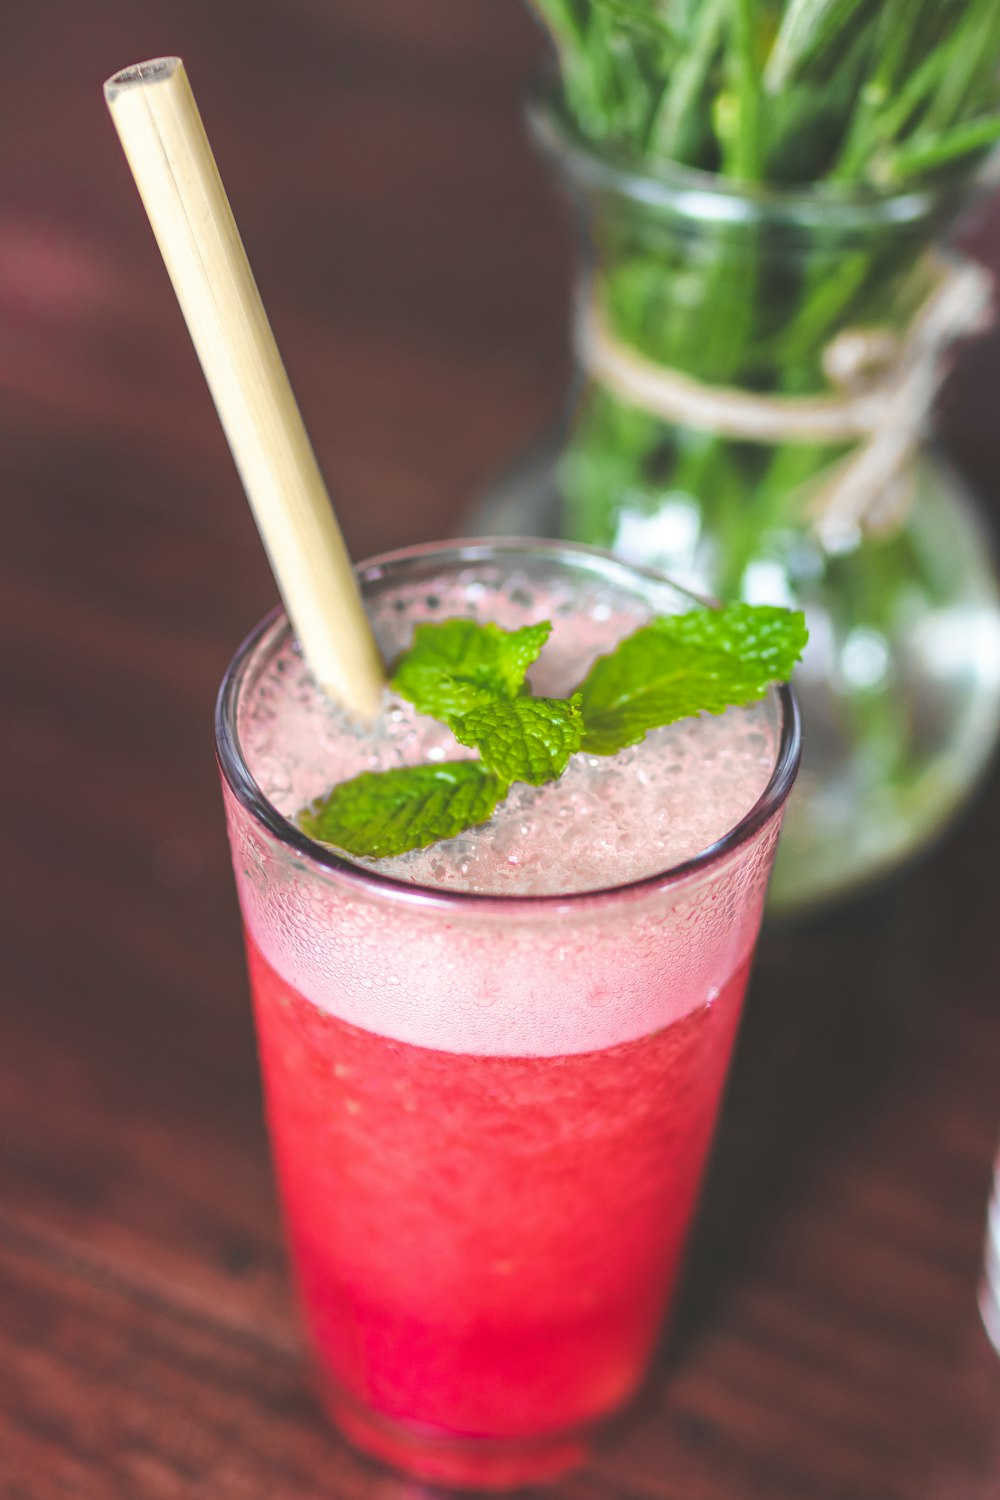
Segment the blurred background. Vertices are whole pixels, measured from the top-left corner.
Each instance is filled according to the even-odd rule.
[[[447,533],[496,472],[561,418],[572,374],[568,332],[575,249],[567,212],[521,123],[524,87],[547,54],[543,36],[516,0],[94,0],[9,7],[0,57],[0,605],[9,650],[4,674],[0,1058],[0,1493],[13,1497],[384,1496],[389,1488],[326,1432],[303,1386],[271,1190],[210,726],[215,687],[237,642],[275,600],[274,586],[186,331],[103,103],[102,80],[133,61],[169,52],[183,55],[255,272],[354,557]],[[761,961],[682,1327],[646,1408],[590,1474],[560,1487],[566,1497],[768,1496],[768,1500],[974,1500],[1000,1494],[1000,1374],[977,1321],[975,1295],[993,1144],[1000,1133],[997,890],[1000,790],[995,769],[964,821],[907,882],[816,928],[772,932]],[[965,347],[939,401],[939,430],[995,527],[1000,521],[1000,329]],[[1000,274],[1000,199],[983,199],[965,221],[963,243]]]

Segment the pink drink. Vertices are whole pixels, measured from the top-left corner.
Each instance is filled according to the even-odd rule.
[[[257,633],[237,660],[220,702],[220,751],[247,942],[272,1143],[298,1288],[326,1405],[355,1442],[393,1463],[444,1483],[500,1487],[556,1474],[581,1459],[596,1425],[624,1403],[641,1380],[677,1275],[731,1050],[780,818],[797,751],[783,695],[751,709],[658,732],[614,762],[581,757],[555,787],[519,790],[485,830],[363,871],[308,842],[282,820],[321,789],[362,769],[460,753],[445,731],[396,704],[372,733],[356,734],[312,688],[278,621]],[[595,657],[650,615],[688,606],[672,589],[585,551],[497,543],[459,554],[420,550],[366,570],[366,596],[387,656],[405,646],[416,620],[472,614],[512,626],[547,617],[557,622],[536,691],[566,691]]]

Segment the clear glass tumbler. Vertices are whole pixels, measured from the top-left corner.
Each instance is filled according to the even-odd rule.
[[[642,1380],[676,1277],[718,1108],[782,815],[800,755],[797,715],[788,689],[773,689],[765,708],[774,763],[763,793],[716,843],[681,864],[631,883],[571,894],[495,896],[413,886],[353,864],[306,837],[289,819],[300,795],[257,732],[281,714],[279,658],[289,653],[288,623],[279,612],[263,622],[237,653],[219,694],[217,743],[250,968],[271,1141],[297,1286],[324,1403],[339,1427],[362,1448],[404,1470],[445,1484],[499,1488],[550,1477],[581,1461],[600,1423],[624,1404]],[[368,610],[387,659],[401,650],[419,619],[468,615],[512,625],[551,616],[558,636],[591,658],[613,643],[612,623],[691,607],[666,581],[587,548],[506,541],[406,550],[360,567]]]

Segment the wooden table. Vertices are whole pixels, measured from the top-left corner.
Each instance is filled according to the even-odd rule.
[[[317,1500],[426,1494],[355,1457],[321,1421],[305,1384],[267,1162],[250,1019],[209,726],[215,685],[237,640],[273,600],[273,587],[200,374],[101,101],[102,78],[130,61],[172,49],[185,54],[258,276],[355,554],[448,532],[476,487],[557,415],[569,375],[566,332],[571,249],[563,211],[522,136],[517,98],[542,46],[515,0],[107,0],[96,6],[44,3],[8,7],[0,66],[0,608],[5,626],[2,858],[4,951],[0,1046],[0,1479],[2,1500]],[[556,1488],[566,1500],[983,1500],[1000,1495],[1000,1364],[980,1329],[975,1299],[990,1162],[1000,1130],[1000,928],[996,903],[1000,781],[994,776],[961,828],[902,889],[825,927],[766,939],[682,1313],[644,1403],[584,1473]],[[946,427],[970,469],[999,493],[1000,428],[992,405],[1000,354],[996,339],[972,350],[944,400]],[[979,214],[978,248],[1000,260],[1000,215]]]

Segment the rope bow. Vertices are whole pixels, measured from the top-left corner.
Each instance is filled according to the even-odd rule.
[[[913,461],[927,429],[929,415],[947,369],[946,352],[955,340],[986,328],[992,318],[993,283],[986,269],[967,261],[936,257],[935,284],[902,335],[885,328],[846,327],[823,350],[823,367],[834,389],[812,397],[763,394],[704,383],[675,369],[657,364],[620,340],[612,330],[600,301],[592,292],[579,300],[576,324],[576,347],[583,369],[625,401],[662,419],[739,440],[763,443],[857,444],[853,451],[821,473],[811,487],[806,508],[824,544],[832,547],[862,530],[874,533],[889,531],[902,521],[914,495]]]

